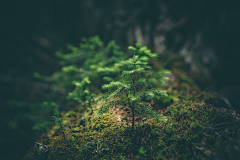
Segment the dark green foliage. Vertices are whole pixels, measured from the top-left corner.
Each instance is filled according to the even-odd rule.
[[[85,105],[85,103],[90,95],[90,91],[89,91],[88,87],[91,83],[89,79],[89,77],[85,77],[82,81],[79,82],[75,81],[73,82],[75,86],[75,88],[72,93],[71,91],[68,96],[69,99],[71,99],[75,100],[84,105]]]
[[[48,108],[52,108],[54,110],[59,109],[57,110],[63,111],[75,106],[76,102],[80,104],[83,110],[88,106],[92,104],[94,100],[94,93],[100,94],[101,90],[101,86],[105,80],[104,81],[104,76],[109,76],[114,77],[114,75],[110,75],[107,73],[102,73],[100,68],[106,68],[113,65],[114,63],[124,59],[126,56],[115,43],[114,40],[110,42],[105,46],[98,36],[87,38],[83,38],[78,48],[69,44],[68,47],[71,52],[66,54],[59,52],[55,54],[61,59],[60,64],[61,66],[60,71],[54,73],[50,76],[43,76],[38,73],[34,73],[34,77],[40,81],[35,85],[45,92],[43,96],[46,101],[46,103],[55,102],[55,106],[53,107],[48,106]],[[34,130],[37,130],[45,132],[52,124],[49,120],[52,115],[56,114],[49,110],[49,113],[44,114],[48,116],[47,120],[42,119],[37,121],[37,123],[34,127]]]

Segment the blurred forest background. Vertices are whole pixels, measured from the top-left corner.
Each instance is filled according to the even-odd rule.
[[[36,71],[44,75],[48,75],[59,69],[58,62],[53,53],[59,50],[67,52],[66,48],[66,44],[78,45],[82,37],[87,37],[97,35],[106,43],[111,40],[115,40],[117,44],[121,46],[124,51],[128,45],[132,45],[139,40],[145,45],[158,52],[168,52],[174,54],[181,54],[191,69],[191,75],[202,75],[194,78],[196,82],[204,91],[212,91],[227,98],[233,108],[239,110],[240,86],[240,68],[239,64],[240,52],[240,33],[239,0],[227,0],[184,0],[180,1],[172,0],[60,0],[56,1],[52,0],[43,0],[39,1],[25,0],[23,1],[11,0],[0,2],[0,16],[1,20],[0,31],[0,138],[0,158],[4,157],[8,159],[20,159],[32,145],[41,132],[31,128],[39,121],[36,117],[40,116],[37,111],[41,105],[35,105],[36,100],[40,102],[46,101],[40,97],[32,96],[40,90],[48,90],[42,86],[37,88],[33,75]]]

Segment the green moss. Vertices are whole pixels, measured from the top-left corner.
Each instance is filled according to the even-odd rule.
[[[124,123],[116,120],[117,115],[112,112],[108,112],[100,116],[96,115],[97,110],[97,106],[90,115],[86,113],[82,118],[87,122],[83,125],[75,124],[70,131],[66,132],[66,140],[63,140],[61,134],[48,135],[51,139],[48,145],[52,148],[47,155],[48,159],[130,159],[134,157],[134,159],[149,159],[153,157],[160,159],[167,159],[176,158],[185,159],[194,158],[199,150],[195,148],[201,143],[204,138],[209,143],[214,143],[215,138],[211,135],[206,135],[207,129],[211,126],[210,122],[213,116],[217,116],[213,105],[208,105],[202,101],[194,101],[185,101],[168,107],[163,113],[167,120],[165,124],[159,123],[153,119],[150,119],[137,125],[134,136],[132,136],[131,128]],[[43,156],[37,149],[30,159],[37,159]],[[63,117],[68,117],[72,114],[76,119],[77,115],[73,114],[66,113]],[[56,132],[58,127],[54,127],[52,131]],[[207,156],[203,154],[202,157]]]

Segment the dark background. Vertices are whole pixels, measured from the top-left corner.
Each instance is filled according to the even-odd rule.
[[[35,98],[32,98],[33,73],[38,72],[45,75],[49,75],[58,69],[58,63],[53,54],[58,50],[65,51],[67,43],[77,45],[83,37],[88,37],[98,34],[104,42],[114,39],[125,50],[127,45],[133,44],[138,40],[142,41],[152,49],[158,51],[167,51],[183,55],[191,67],[192,73],[196,72],[201,73],[207,81],[195,80],[203,90],[209,90],[214,92],[227,98],[233,108],[239,111],[240,81],[239,74],[240,36],[239,1],[222,0],[218,1],[214,0],[203,0],[199,1],[187,0],[180,1],[172,0],[112,0],[43,0],[39,1],[25,0],[21,1],[13,0],[9,0],[4,2],[0,2],[0,100],[0,145],[1,159],[18,159],[24,155],[28,149],[32,146],[34,141],[41,133],[31,130],[34,123],[31,118],[26,118],[30,115],[35,116],[37,109],[33,109]]]

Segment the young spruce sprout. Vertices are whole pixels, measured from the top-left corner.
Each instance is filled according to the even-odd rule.
[[[151,67],[148,62],[150,58],[158,57],[156,53],[152,53],[147,47],[141,47],[141,44],[137,43],[136,48],[130,45],[129,50],[134,51],[134,56],[125,61],[121,61],[115,64],[112,68],[118,71],[120,71],[120,75],[119,80],[113,81],[108,84],[103,85],[102,89],[107,91],[100,99],[107,101],[101,108],[100,112],[106,112],[110,107],[114,107],[123,106],[130,110],[130,113],[132,121],[132,129],[134,133],[135,119],[135,115],[140,115],[146,117],[154,117],[159,121],[163,122],[162,117],[152,109],[150,101],[155,99],[158,96],[163,96],[163,97],[167,96],[166,91],[160,88],[160,84],[168,79],[164,76],[171,72],[164,70],[165,71],[153,72],[151,69]]]

